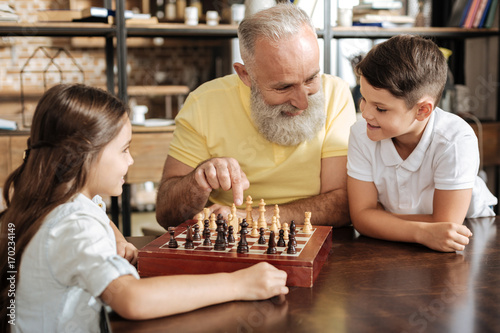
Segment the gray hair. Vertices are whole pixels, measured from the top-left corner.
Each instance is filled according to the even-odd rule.
[[[277,44],[280,40],[288,38],[295,35],[304,29],[304,27],[309,27],[315,33],[315,28],[309,16],[301,9],[297,6],[289,3],[281,3],[270,8],[260,11],[249,17],[246,17],[240,24],[238,28],[238,34],[241,56],[246,65],[252,65],[254,58],[256,40],[262,38]]]

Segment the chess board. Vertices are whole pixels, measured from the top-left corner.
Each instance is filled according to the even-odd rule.
[[[229,243],[225,250],[214,250],[213,245],[211,247],[203,246],[203,238],[199,241],[195,241],[193,249],[184,249],[187,226],[196,223],[193,221],[189,221],[176,227],[175,238],[178,244],[178,248],[168,248],[170,234],[166,233],[139,250],[137,267],[139,274],[143,277],[164,275],[187,274],[201,274],[221,272],[230,272],[251,266],[261,261],[265,261],[287,272],[288,276],[287,281],[287,286],[311,287],[325,262],[332,247],[332,228],[324,226],[314,226],[311,234],[302,233],[302,226],[297,226],[296,233],[296,254],[287,254],[287,247],[277,247],[277,254],[267,254],[269,231],[265,233],[266,244],[258,244],[258,237],[251,237],[249,232],[246,236],[249,248],[249,253],[237,253],[236,250],[240,236],[235,234],[236,243]],[[212,231],[211,235],[212,245],[217,237],[216,232]]]

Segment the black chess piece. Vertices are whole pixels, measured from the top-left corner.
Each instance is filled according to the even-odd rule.
[[[239,243],[237,249],[237,253],[248,253],[249,251],[249,249],[248,244],[246,239],[246,235],[248,232],[247,228],[248,226],[248,222],[247,224],[246,219],[242,219],[242,223],[240,224],[241,228],[240,234],[241,234]]]
[[[234,231],[234,227],[232,225],[228,227],[228,234],[227,239],[228,243],[235,243]]]
[[[279,231],[279,238],[277,244],[278,247],[285,247],[286,245],[284,238],[284,230],[282,229],[280,230]]]
[[[194,225],[194,229],[193,240],[196,241],[200,241],[201,239],[201,237],[199,231],[199,225],[197,224]]]
[[[224,221],[221,219],[217,219],[216,223],[217,225],[217,236],[214,247],[214,250],[225,250],[226,248],[226,241],[225,237],[224,226],[223,227]],[[218,218],[223,216],[219,214]]]
[[[224,234],[225,246],[227,247],[229,246],[228,235],[228,225],[226,220],[223,220],[223,226]]]
[[[204,228],[203,235],[204,239],[203,246],[212,246],[212,244],[210,238],[211,233],[210,235],[209,223],[210,223],[208,219],[204,221]]]
[[[168,245],[169,248],[178,248],[178,244],[174,236],[175,232],[175,228],[174,227],[170,227],[169,226],[168,231],[170,235],[170,239]]]
[[[265,235],[264,237],[265,231],[265,229],[261,227],[259,231],[260,236],[258,240],[258,244],[266,244]]]
[[[192,249],[194,248],[193,239],[193,232],[191,226],[188,226],[187,231],[186,241],[184,246],[186,250],[187,249]]]
[[[292,233],[289,234],[289,239],[287,251],[287,254],[296,254],[296,245],[293,244],[296,243],[295,239],[295,235]]]
[[[267,254],[276,254],[277,252],[276,244],[275,240],[275,236],[274,231],[270,231],[269,241],[268,245]]]
[[[290,224],[290,234],[294,236],[293,238],[289,238],[293,240],[293,246],[295,247],[297,246],[296,237],[295,239],[296,231],[296,225],[294,220],[292,220]]]

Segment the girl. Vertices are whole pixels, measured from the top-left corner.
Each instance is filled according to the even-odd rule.
[[[105,303],[123,317],[131,319],[146,319],[179,313],[226,301],[264,299],[288,292],[285,273],[266,263],[262,263],[233,273],[160,277],[140,279],[135,269],[125,258],[134,263],[137,252],[113,226],[102,209],[90,199],[99,194],[117,196],[121,194],[125,174],[133,161],[129,151],[131,128],[126,106],[118,99],[101,90],[78,84],[62,84],[49,89],[41,99],[35,111],[31,132],[23,164],[10,175],[4,187],[4,199],[8,207],[0,217],[2,232],[1,254],[2,296],[2,330],[55,332],[70,331],[99,332],[99,313]]]

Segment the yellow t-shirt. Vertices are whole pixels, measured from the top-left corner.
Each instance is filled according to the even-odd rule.
[[[195,168],[203,161],[215,157],[231,157],[237,160],[250,181],[250,188],[244,192],[244,197],[251,195],[256,207],[262,198],[268,204],[280,204],[320,194],[321,158],[347,155],[349,129],[355,121],[355,110],[351,93],[347,84],[339,78],[323,74],[322,79],[325,102],[326,121],[325,128],[320,131],[314,139],[295,146],[281,146],[266,140],[253,124],[250,114],[250,88],[243,84],[237,75],[230,75],[205,83],[189,95],[182,109],[176,118],[176,129],[168,154],[183,163]],[[211,202],[230,206],[233,202],[232,191],[213,190],[210,197]]]

